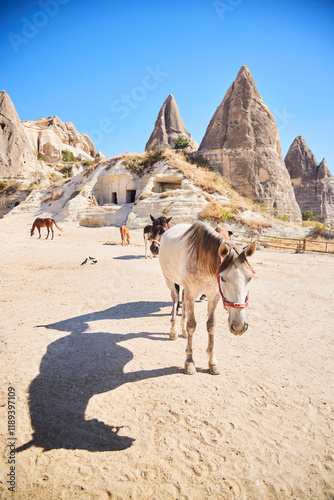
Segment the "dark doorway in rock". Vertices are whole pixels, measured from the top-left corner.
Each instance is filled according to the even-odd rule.
[[[116,192],[112,192],[112,196],[111,203],[116,204],[117,204],[117,194]]]
[[[126,203],[134,203],[135,201],[136,194],[136,190],[127,190],[126,193]]]

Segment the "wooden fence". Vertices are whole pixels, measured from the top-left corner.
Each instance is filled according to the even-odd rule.
[[[334,253],[334,241],[318,240],[309,240],[305,238],[295,239],[297,238],[273,237],[275,236],[265,237],[263,236],[243,238],[242,235],[240,239],[239,239],[236,234],[236,238],[232,237],[235,242],[239,241],[242,243],[249,243],[256,241],[260,245],[266,248],[289,250],[293,250],[299,253],[307,252],[326,253]]]

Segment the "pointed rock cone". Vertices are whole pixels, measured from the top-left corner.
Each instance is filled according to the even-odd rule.
[[[6,91],[0,91],[0,178],[14,177],[18,179],[25,179],[26,175],[40,169],[35,152],[31,148],[23,127],[21,123],[17,112],[14,105]]]
[[[304,212],[311,211],[317,219],[328,224],[334,224],[334,179],[326,163],[324,158],[318,166],[315,157],[311,150],[302,136],[298,136],[291,145],[285,158],[285,163],[290,175],[296,198],[301,211]]]
[[[292,180],[299,178],[303,180],[303,182],[309,180],[311,181],[316,179],[318,166],[316,158],[307,144],[305,140],[302,136],[297,136],[291,145],[285,158],[285,164]]]
[[[299,222],[301,218],[300,212],[282,155],[278,131],[274,117],[262,99],[255,85],[252,75],[247,66],[242,66],[234,82],[228,90],[222,102],[213,115],[199,148],[199,153],[206,157],[215,168],[223,174],[234,188],[242,195],[266,204],[274,209],[277,216],[288,215],[292,221]]]
[[[177,139],[181,137],[188,140],[189,145],[185,150],[189,152],[197,151],[198,145],[191,135],[186,129],[174,97],[170,94],[164,102],[160,110],[154,126],[154,129],[145,147],[145,151],[149,151],[158,148],[167,148],[174,149]]]

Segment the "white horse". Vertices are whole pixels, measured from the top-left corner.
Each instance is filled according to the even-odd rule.
[[[215,309],[221,295],[225,308],[229,313],[228,320],[230,331],[236,335],[241,335],[247,330],[248,326],[244,309],[248,306],[248,285],[253,276],[253,271],[246,258],[254,253],[256,244],[252,243],[243,249],[236,248],[230,241],[226,242],[223,237],[206,224],[199,222],[191,224],[177,224],[162,235],[159,256],[160,265],[172,297],[173,305],[171,323],[170,338],[174,340],[178,337],[178,330],[176,324],[176,311],[179,294],[176,285],[183,286],[182,321],[181,319],[182,336],[188,337],[186,352],[185,372],[190,375],[196,372],[193,357],[192,341],[196,326],[194,311],[194,304],[196,297],[203,293],[207,296],[208,304],[208,312],[207,327],[209,339],[207,352],[209,359],[209,372],[216,375],[220,373],[214,350]]]

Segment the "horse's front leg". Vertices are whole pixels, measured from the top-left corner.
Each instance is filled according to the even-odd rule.
[[[53,240],[54,238],[54,232],[53,227],[51,227],[52,237],[51,239]]]
[[[192,348],[193,340],[193,335],[195,331],[196,327],[196,323],[194,311],[194,307],[195,297],[190,293],[186,290],[184,290],[184,300],[183,307],[185,307],[187,318],[187,334],[188,340],[186,350],[185,373],[190,375],[195,374],[196,370],[193,358],[193,346]]]
[[[220,374],[218,363],[215,356],[214,347],[214,339],[215,317],[215,312],[217,304],[219,300],[219,293],[214,293],[216,294],[208,296],[208,317],[207,321],[208,341],[208,345],[207,352],[209,359],[209,370],[211,374],[216,375]]]
[[[39,227],[36,229],[38,229],[39,235],[39,240],[41,237],[41,231]]]
[[[145,259],[147,259],[147,252],[148,240],[145,236],[144,238],[145,246]],[[152,254],[150,252],[150,258],[152,258]]]

